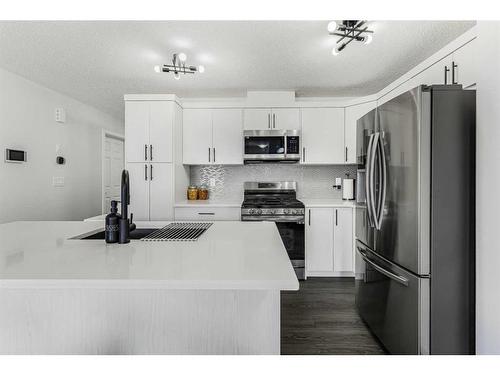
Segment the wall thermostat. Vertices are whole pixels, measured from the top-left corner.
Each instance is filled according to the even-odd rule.
[[[5,158],[5,162],[21,163],[27,161],[27,153],[24,151],[20,150],[6,149]]]
[[[66,164],[65,163],[65,158],[61,156],[57,156],[56,159],[56,163],[60,165]]]

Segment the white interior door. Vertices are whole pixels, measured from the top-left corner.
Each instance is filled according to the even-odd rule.
[[[150,220],[174,220],[173,199],[174,201],[173,192],[173,185],[172,181],[173,177],[173,165],[170,163],[153,163],[149,165],[150,201]]]
[[[303,148],[302,163],[307,164],[344,164],[344,108],[304,108],[302,111],[302,142]]]
[[[272,112],[272,128],[282,130],[301,130],[300,117],[300,110],[297,108],[275,108]]]
[[[152,101],[150,105],[149,136],[149,161],[154,162],[172,162],[173,158],[173,130],[174,108],[175,103],[168,101]]]
[[[331,208],[312,208],[307,210],[306,225],[306,271],[319,272],[333,272],[333,242],[334,210]]]
[[[351,208],[336,208],[335,210],[334,237],[334,259],[333,263],[335,272],[353,272],[354,268],[353,261],[354,261],[353,246],[353,216]]]
[[[249,108],[244,110],[244,130],[271,130],[272,121],[271,116],[271,110],[266,108]]]
[[[243,126],[242,109],[212,109],[213,135],[213,158],[212,162],[216,164],[243,164]]]
[[[106,136],[104,141],[103,160],[104,158],[103,168],[104,166],[103,175],[103,193],[102,212],[104,213],[109,212],[111,200],[120,200],[121,174],[124,167],[124,142],[122,139]]]
[[[148,221],[150,216],[149,207],[149,164],[145,163],[127,163],[126,167],[129,173],[130,185],[130,200],[129,213],[134,213],[134,221]]]
[[[127,143],[126,154],[126,162],[142,162],[147,161],[149,153],[149,102],[145,101],[127,101],[125,104],[125,138]]]
[[[212,161],[212,116],[211,109],[185,109],[183,113],[183,163],[197,165],[210,164]]]

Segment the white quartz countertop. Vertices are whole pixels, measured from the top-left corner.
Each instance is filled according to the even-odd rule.
[[[241,208],[242,201],[232,201],[226,202],[222,201],[202,200],[183,200],[185,201],[176,202],[174,206],[177,207],[236,207]]]
[[[76,222],[15,222],[0,225],[0,287],[59,288],[72,287],[162,289],[225,289],[250,290],[255,289],[298,290],[299,284],[275,224],[268,222],[216,222],[195,242],[152,242],[132,240],[129,244],[107,244],[102,240],[82,240],[69,238],[102,228],[102,221]]]
[[[299,200],[303,202],[306,207],[314,208],[315,207],[355,207],[356,202],[353,200],[331,199],[311,198],[313,199],[305,198],[299,198]]]

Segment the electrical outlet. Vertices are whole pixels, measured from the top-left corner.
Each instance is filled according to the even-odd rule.
[[[56,187],[64,187],[65,183],[65,181],[64,177],[55,177],[54,175],[53,180],[53,186]]]
[[[209,181],[209,185],[210,187],[214,187],[216,185],[216,181],[215,178],[210,178]]]

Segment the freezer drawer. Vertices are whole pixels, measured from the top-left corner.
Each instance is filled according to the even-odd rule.
[[[429,354],[429,343],[430,329],[429,325],[430,313],[430,280],[426,278],[420,278],[383,259],[357,240],[356,245],[357,252],[364,264],[364,274],[362,279],[356,281],[356,304],[359,312],[364,321],[383,344],[388,351],[394,354]]]

